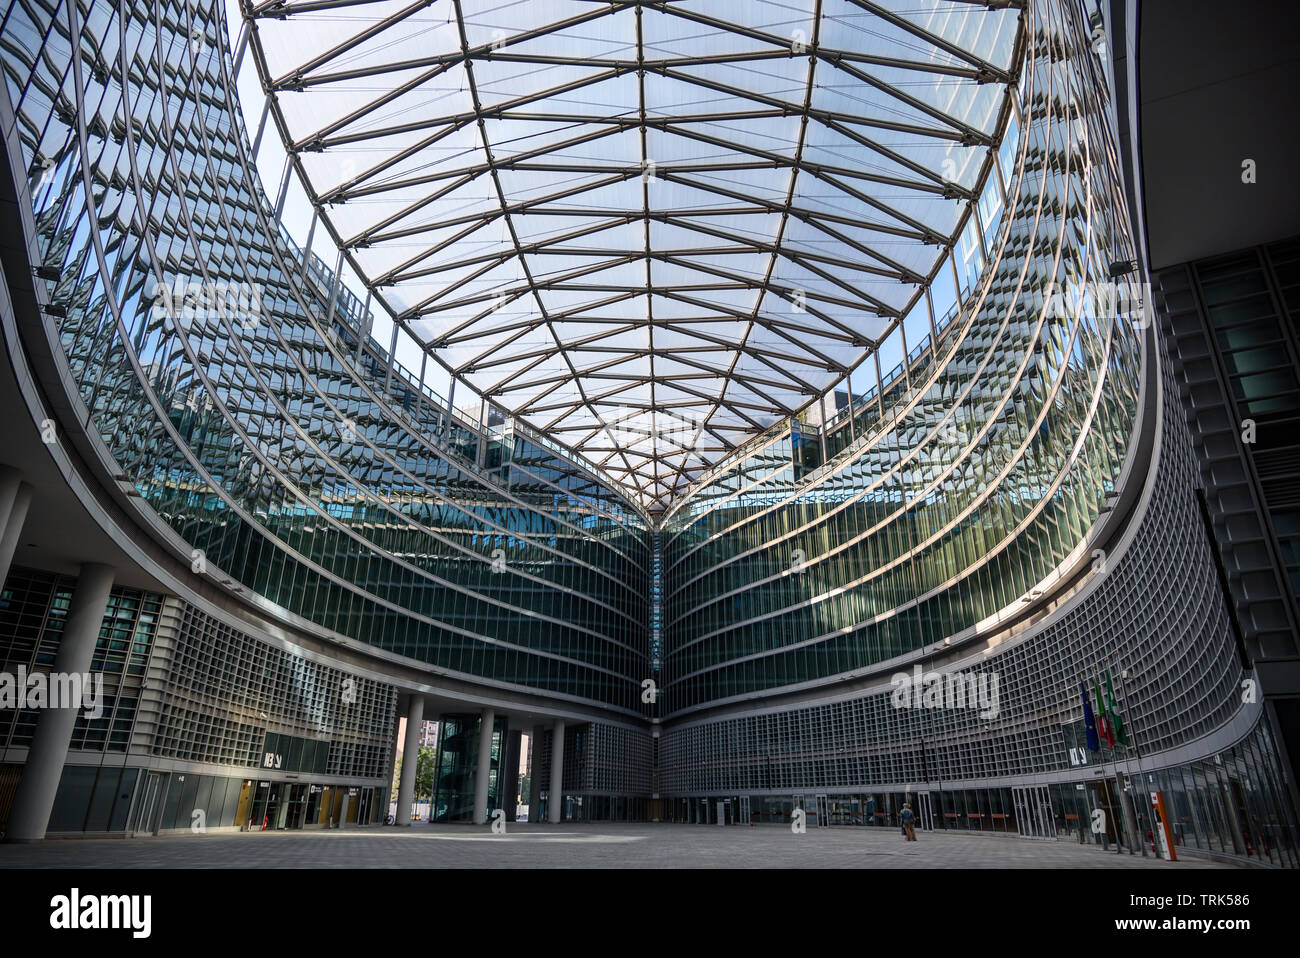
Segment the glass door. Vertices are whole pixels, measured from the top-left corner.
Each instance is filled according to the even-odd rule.
[[[916,820],[919,827],[924,831],[934,831],[933,803],[930,792],[918,792],[917,797]]]
[[[1040,786],[1035,788],[1039,827],[1038,837],[1055,840],[1057,836],[1054,816],[1052,808],[1050,792],[1046,786]]]
[[[315,784],[309,786],[307,804],[304,825],[314,825],[319,822],[321,806],[324,793],[323,787]]]
[[[307,799],[307,785],[299,783],[290,786],[289,795],[286,805],[285,828],[292,829],[300,829],[304,822]]]
[[[1012,795],[1018,832],[1021,837],[1035,839],[1053,839],[1057,838],[1049,788],[1043,786],[1012,787]]]
[[[283,828],[288,809],[288,803],[286,799],[287,788],[285,783],[271,783],[267,809],[265,816],[266,830],[274,830]]]
[[[141,795],[140,805],[137,810],[136,823],[132,831],[133,836],[141,836],[152,835],[156,834],[156,824],[158,800],[161,793],[162,773],[148,771]]]

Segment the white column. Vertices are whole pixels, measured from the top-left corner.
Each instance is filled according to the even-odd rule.
[[[398,801],[395,817],[395,826],[409,826],[418,767],[419,743],[419,734],[423,719],[424,700],[422,696],[412,693],[409,697],[408,711]]]
[[[0,490],[0,588],[6,582],[13,558],[22,533],[32,495],[32,487],[25,483],[19,483],[12,498],[6,497],[3,490]]]
[[[491,749],[495,716],[493,709],[485,709],[482,713],[478,746],[477,765],[475,780],[475,804],[473,815],[473,824],[484,824],[487,819],[491,764]]]
[[[397,774],[399,753],[399,745],[403,745],[398,729],[394,729],[394,740],[391,746],[387,767],[389,768],[389,790],[387,796],[391,802],[391,788]],[[388,811],[388,804],[385,802],[383,821],[387,823]],[[395,825],[397,822],[397,812],[395,807],[393,815]]]
[[[35,841],[44,839],[77,715],[83,705],[79,702],[64,708],[47,708],[40,713],[6,830],[5,841]],[[113,567],[96,563],[83,564],[71,598],[68,614],[54,664],[53,672],[84,675],[89,672],[113,580]]]
[[[5,528],[20,485],[22,481],[22,472],[10,466],[0,465],[0,528]]]
[[[530,736],[529,793],[527,797],[529,808],[529,823],[535,823],[540,821],[541,796],[543,788],[540,778],[541,762],[545,728],[541,725],[534,725]]]
[[[345,785],[343,788],[342,801],[340,808],[338,827],[341,830],[345,828],[346,824],[349,800],[349,793],[348,789]]]
[[[565,725],[564,720],[556,720],[553,729],[550,773],[550,785],[548,795],[548,819],[551,824],[560,823],[563,807],[563,797],[562,793]]]

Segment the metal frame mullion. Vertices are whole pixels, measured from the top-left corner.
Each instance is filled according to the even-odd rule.
[[[523,200],[510,204],[500,212],[504,215],[526,212],[535,207],[570,196],[582,194],[624,181],[632,177],[632,173],[617,174],[595,182],[588,182],[558,190],[546,195]],[[369,236],[366,241],[371,245],[422,234],[431,230],[439,230],[481,220],[481,216],[474,214],[466,214],[461,216],[416,225]],[[495,168],[485,166],[478,175],[494,172]],[[438,197],[429,197],[416,206],[422,206]],[[454,191],[459,185],[454,185],[445,189],[443,193]],[[585,216],[600,215],[598,211],[586,211]],[[402,216],[409,215],[403,211]]]
[[[800,114],[829,126],[832,121],[849,122],[859,126],[918,136],[960,141],[961,136],[951,131],[874,118],[866,116],[838,114],[832,111],[814,108],[810,105]],[[665,68],[651,71],[670,79],[738,98],[765,104],[777,109],[788,111],[799,109],[792,104],[752,91],[746,92],[727,84]],[[884,151],[888,149],[877,144],[875,148]],[[810,62],[816,62],[816,58],[810,58]]]
[[[679,266],[737,281],[742,281],[758,291],[764,288],[759,280],[751,280],[741,274],[735,274],[720,267],[682,260],[671,254],[662,254],[658,257]],[[878,341],[868,339],[858,332],[840,323],[832,317],[805,305],[805,311],[815,316],[823,322],[839,330],[852,341],[861,341],[859,345],[873,345]],[[824,293],[808,290],[804,292],[806,298],[842,306],[851,309],[863,309],[862,305],[846,300],[836,299]],[[768,286],[766,291],[780,294],[786,290],[773,286]],[[762,317],[767,321],[776,321],[769,317]],[[673,321],[679,324],[684,321]]]
[[[724,138],[712,136],[697,130],[674,128],[668,131],[676,135],[769,161],[774,166],[795,166],[820,178],[821,172],[851,177],[888,186],[943,195],[943,186],[924,180],[911,180],[875,173],[865,170],[851,170],[820,163],[797,162],[779,153],[764,150],[751,145],[734,143]],[[736,114],[709,117],[707,121],[742,118],[742,114]],[[664,126],[677,127],[687,121],[677,120]],[[772,111],[774,116],[785,116],[789,111]],[[901,215],[890,213],[901,221],[905,221]],[[883,210],[889,212],[887,205]]]
[[[678,174],[672,174],[664,178],[697,189],[739,199],[743,198],[760,205],[766,212],[793,216],[862,254],[892,267],[888,270],[821,254],[813,254],[818,258],[841,267],[884,277],[905,281],[910,271],[883,254],[833,231],[826,227],[822,221],[857,227],[862,225],[861,221],[852,217],[828,212],[807,210],[755,197],[745,197],[741,193],[699,183]]]
[[[432,5],[437,0],[417,0],[414,3],[392,14],[385,19],[373,24],[310,61],[295,68],[295,73],[299,76],[335,59]],[[272,82],[273,89],[295,89],[292,84],[285,85],[283,79]]]
[[[517,251],[519,255],[536,254],[546,254],[552,245],[595,234],[627,222],[627,214],[620,214],[619,219],[597,223],[548,238],[521,245]],[[485,253],[444,264],[426,267],[397,275],[390,271],[389,275],[394,282],[426,277],[488,260],[502,262],[517,254],[513,250],[505,253]],[[600,256],[629,255],[635,257],[636,252],[593,249],[587,250],[565,250],[564,255]],[[439,252],[449,244],[444,242],[429,252]]]
[[[458,128],[480,122],[485,118],[494,118],[516,107],[570,93],[614,79],[628,70],[618,71],[612,70],[557,85],[544,90],[522,95],[492,107],[482,107],[478,95],[472,98],[479,108],[472,111],[439,118],[438,124]],[[430,126],[430,120],[416,120],[400,124],[373,128],[354,133],[332,136],[328,138],[300,140],[297,152],[317,151],[400,134],[420,131]],[[463,63],[467,76],[472,72],[470,58]]]
[[[655,217],[678,227],[723,239],[735,239],[737,243],[745,243],[755,252],[787,260],[841,288],[862,300],[862,304],[851,303],[851,308],[860,308],[889,318],[898,314],[897,310],[856,289],[847,282],[825,272],[801,259],[798,252],[781,248],[779,244],[760,240],[736,237],[722,229],[710,228],[698,223],[672,221],[668,214],[656,214]],[[765,285],[770,281],[770,272]]]
[[[439,348],[471,342],[497,332],[526,327],[531,330],[543,324],[545,320],[538,318],[531,318],[514,323],[495,326],[486,331],[448,338],[449,333],[463,331],[492,313],[486,313],[478,316],[459,325],[453,330],[443,334],[426,344],[431,348]],[[567,311],[552,314],[552,319],[570,319],[581,315],[584,310],[597,306],[608,305],[631,298],[633,294],[623,294],[592,304],[585,304]],[[635,322],[624,318],[603,320],[608,323],[626,325],[631,321],[634,327]]]
[[[783,329],[770,326],[764,318],[727,311],[716,305],[699,303],[691,298],[665,291],[657,294],[666,298],[723,312],[723,318],[729,317],[741,322],[762,326],[816,359],[815,365],[825,366],[832,371],[845,372],[846,367],[788,334]],[[756,358],[772,357],[776,359],[803,362],[798,356],[766,349],[744,345],[739,347],[743,352]],[[695,329],[681,328],[678,332],[724,347],[730,351],[738,348],[736,344],[717,339]]]
[[[1013,78],[1008,72],[997,67],[978,56],[908,20],[883,9],[869,0],[847,0],[851,4],[871,13],[928,43],[969,63],[984,73],[986,82],[993,82],[1011,83]],[[1010,2],[1007,6],[1019,6]]]

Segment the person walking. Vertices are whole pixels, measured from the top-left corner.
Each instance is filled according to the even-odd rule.
[[[911,808],[910,803],[904,803],[900,816],[901,821],[905,834],[905,841],[917,841],[915,833],[915,816]]]

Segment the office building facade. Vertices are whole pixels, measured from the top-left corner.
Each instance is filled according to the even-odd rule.
[[[484,822],[496,808],[512,820],[523,735],[530,736],[530,819],[894,825],[905,800],[932,826],[1145,846],[1160,833],[1150,796],[1159,793],[1177,847],[1289,866],[1298,864],[1285,682],[1259,665],[1295,657],[1293,537],[1284,449],[1213,441],[1251,416],[1273,438],[1294,407],[1293,241],[1173,270],[1148,268],[1121,48],[1133,40],[1125,5],[1073,0],[996,4],[815,4],[788,30],[713,3],[681,12],[613,4],[598,29],[584,4],[536,4],[532,22],[494,33],[481,10],[437,14],[388,3],[358,30],[308,4],[235,5],[186,1],[14,0],[3,13],[6,409],[0,646],[6,674],[85,674],[102,689],[94,709],[0,711],[5,837],[378,824],[386,814],[400,718],[413,756],[425,721],[439,722],[431,820]],[[702,119],[668,93],[686,82],[729,102]],[[350,77],[384,81],[365,109],[338,92]],[[407,103],[458,69],[447,104]],[[285,226],[298,190],[308,198],[305,237]],[[415,792],[413,762],[399,786],[399,823]],[[263,180],[276,139],[285,157],[278,184]],[[747,316],[739,346],[713,329]],[[589,26],[610,48],[573,46]],[[1281,342],[1289,361],[1258,365]]]

